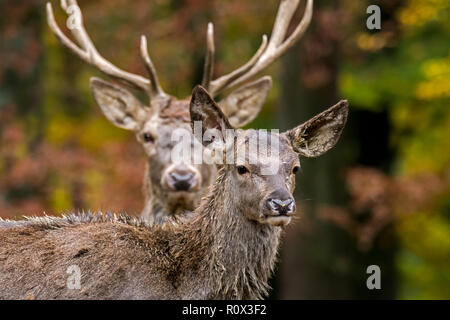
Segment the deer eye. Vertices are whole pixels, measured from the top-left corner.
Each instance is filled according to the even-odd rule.
[[[244,166],[237,166],[237,170],[240,175],[242,175],[249,172],[249,170]]]
[[[147,132],[142,135],[145,142],[154,142],[154,138],[152,134]]]
[[[299,166],[295,166],[292,171],[293,174],[296,174],[298,172],[299,168]]]

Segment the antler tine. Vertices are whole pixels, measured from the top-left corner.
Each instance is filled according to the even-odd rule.
[[[287,1],[285,0],[280,2],[279,9],[275,21],[268,47],[268,51],[275,49],[279,45],[280,45],[285,38],[286,33],[290,22],[292,17],[296,10],[300,1],[301,0],[297,0]]]
[[[213,25],[210,21],[208,24],[206,40],[207,44],[207,48],[205,61],[203,77],[202,82],[202,86],[208,90],[210,89],[210,83],[212,79],[214,66],[214,56],[215,52],[214,37],[214,27]]]
[[[210,85],[210,93],[215,96],[229,86],[229,84],[248,72],[252,69],[261,57],[265,51],[267,47],[268,40],[267,35],[263,35],[261,44],[259,48],[252,58],[245,64],[239,68],[228,74],[212,81]]]
[[[98,53],[84,27],[83,18],[80,13],[79,20],[79,25],[71,29],[72,34],[75,38],[81,47],[86,51],[98,54]],[[73,14],[78,14],[75,12],[71,12],[74,5],[78,7],[78,4],[76,0],[61,0],[60,3],[61,7],[67,12]]]
[[[287,40],[280,44],[280,47],[278,47],[279,54],[275,57],[278,57],[288,49],[293,46],[296,42],[298,40],[301,38],[308,27],[312,19],[313,11],[313,0],[308,0],[308,1],[303,18],[294,31],[288,38]]]
[[[77,55],[80,59],[85,60],[87,59],[87,54],[83,50],[79,48],[68,38],[65,35],[58,26],[54,17],[53,11],[51,3],[47,2],[46,8],[47,12],[47,22],[50,28],[60,41],[62,44],[68,48]]]
[[[156,71],[153,64],[148,52],[147,39],[143,34],[141,37],[141,56],[146,66],[147,72],[150,78],[151,90],[153,96],[156,96],[161,97],[166,96],[159,83],[159,82]]]
[[[51,3],[47,1],[47,21],[50,28],[60,41],[61,43],[78,56],[82,60],[95,67],[104,73],[110,76],[126,83],[130,85],[143,90],[151,96],[153,92],[152,87],[152,82],[148,79],[136,74],[130,73],[117,67],[105,59],[99,54],[87,33],[84,27],[81,12],[79,10],[79,24],[72,29],[71,32],[78,43],[78,45],[71,41],[62,31],[59,27],[54,16],[53,9]],[[79,9],[78,5],[76,0],[61,0],[61,7],[67,11],[72,5]]]
[[[297,26],[293,33],[286,39],[286,33],[290,22],[295,11],[299,4],[299,0],[281,0],[276,19],[274,24],[273,31],[269,43],[259,55],[257,59],[250,66],[245,72],[235,72],[243,67],[229,74],[218,78],[212,81],[210,87],[210,93],[215,96],[225,89],[234,87],[245,82],[268,66],[301,38],[311,21],[313,10],[313,0],[308,0],[303,18]]]

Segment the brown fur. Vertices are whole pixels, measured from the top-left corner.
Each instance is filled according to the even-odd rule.
[[[176,142],[171,142],[171,134],[175,129],[183,128],[190,131],[189,102],[185,100],[181,101],[170,99],[166,105],[161,109],[156,117],[149,116],[147,123],[142,124],[142,130],[137,133],[137,139],[143,146],[148,158],[143,182],[145,199],[145,207],[141,215],[141,217],[151,223],[162,224],[169,219],[177,219],[178,216],[190,215],[199,204],[202,196],[206,195],[208,187],[214,182],[217,173],[217,169],[215,165],[200,164],[201,165],[187,164],[191,169],[198,173],[198,187],[189,191],[182,192],[169,189],[166,184],[162,182],[169,169],[173,164],[170,158],[170,154]],[[156,138],[155,143],[151,144],[142,141],[141,137],[144,132],[151,132]]]
[[[180,127],[190,131],[189,99],[180,100],[168,95],[150,100],[150,106],[145,106],[129,91],[123,87],[97,78],[91,78],[91,89],[98,104],[107,118],[117,126],[135,132],[137,140],[142,145],[147,156],[147,164],[144,176],[144,184],[145,206],[141,214],[142,217],[151,223],[161,224],[170,219],[175,219],[179,216],[190,215],[199,204],[201,197],[205,195],[208,187],[214,182],[218,170],[215,165],[185,163],[181,165],[174,165],[170,157],[175,144],[171,139],[171,133]],[[271,86],[270,77],[263,77],[232,92],[221,103],[225,113],[230,116],[230,121],[236,126],[243,126],[255,118],[261,108]],[[177,170],[186,170],[191,173],[195,174],[196,186],[186,191],[173,191],[167,183],[170,173]],[[144,134],[150,134],[154,140],[150,142],[144,140]]]
[[[231,200],[224,191],[229,183],[230,176],[223,170],[213,188],[210,195],[199,209],[199,215],[195,218],[177,225],[149,227],[145,222],[124,216],[105,218],[105,216],[71,215],[61,218],[34,218],[14,226],[11,220],[9,228],[0,228],[0,241],[3,245],[0,249],[0,299],[23,299],[32,295],[37,299],[241,299],[259,299],[267,293],[267,282],[275,260],[281,228],[250,221],[239,215],[236,207],[226,212],[215,208],[224,208]],[[67,277],[66,270],[71,265],[79,265],[82,275],[81,290],[69,290],[66,285]]]
[[[132,93],[123,87],[97,78],[91,78],[91,89],[98,104],[107,118],[117,126],[135,132],[137,140],[143,147],[147,157],[147,163],[143,181],[143,189],[145,197],[145,207],[140,215],[150,223],[163,224],[169,219],[174,220],[179,216],[190,215],[199,204],[202,196],[206,195],[208,187],[214,182],[217,172],[216,166],[204,164],[196,165],[189,163],[174,166],[170,156],[175,144],[171,139],[171,134],[175,129],[183,128],[190,131],[189,99],[180,100],[171,96],[166,96],[151,100],[149,107],[144,106]],[[222,104],[225,112],[230,116],[230,121],[236,126],[243,126],[255,118],[261,108],[271,84],[270,77],[264,77],[256,81],[242,87],[229,94]],[[170,173],[181,169],[185,169],[195,174],[197,183],[195,187],[187,191],[174,191],[167,185],[167,180]],[[155,140],[150,142],[144,140],[144,134],[150,134]]]
[[[278,142],[280,154],[270,153],[269,163],[279,163],[277,171],[272,176],[260,173],[266,162],[249,162],[250,157],[259,156],[260,148],[255,149],[255,154],[248,154],[244,164],[248,171],[239,170],[243,165],[226,164],[222,166],[217,178],[191,219],[180,218],[177,223],[151,226],[145,221],[125,216],[84,214],[66,216],[62,218],[34,218],[20,222],[0,221],[0,299],[24,299],[32,297],[38,299],[259,299],[267,294],[269,278],[273,270],[283,226],[290,222],[294,209],[283,213],[270,206],[275,197],[288,196],[291,200],[295,184],[294,168],[299,166],[298,154],[292,149],[297,147],[299,132],[305,132],[304,127],[300,126],[293,132],[278,135],[250,130],[240,132],[237,140],[245,149],[249,149],[248,139],[263,133],[263,138]],[[190,108],[192,120],[198,119],[214,128],[225,129],[231,125],[205,90],[198,86],[194,91]],[[333,140],[337,139],[345,124],[340,117],[336,120],[327,116],[330,111],[347,118],[348,107],[345,103],[331,108],[315,119],[320,125],[306,124],[316,129],[310,131],[315,140],[319,132]],[[81,273],[81,289],[69,289],[66,283],[68,278],[67,269],[73,265],[79,266]],[[334,133],[323,132],[324,128]],[[308,135],[302,137],[308,141]]]

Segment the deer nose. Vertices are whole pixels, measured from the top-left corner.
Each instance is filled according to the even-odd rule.
[[[168,184],[170,188],[176,191],[188,191],[195,186],[196,182],[195,175],[196,174],[190,171],[180,170],[176,170],[178,171],[174,171],[169,174]]]
[[[291,198],[287,198],[289,199],[269,199],[268,201],[268,205],[272,212],[276,213],[280,215],[287,215],[291,213],[295,212],[295,203],[293,199]]]

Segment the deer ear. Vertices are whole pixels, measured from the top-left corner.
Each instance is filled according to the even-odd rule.
[[[284,133],[288,138],[290,140],[294,150],[302,156],[309,157],[316,157],[321,155],[333,148],[339,139],[347,120],[348,112],[348,103],[346,100],[342,100],[336,105],[317,115],[303,124],[285,133]]]
[[[260,111],[267,97],[269,91],[272,85],[271,77],[265,76],[232,92],[225,98],[219,102],[219,106],[228,117],[229,121],[234,128],[242,127],[254,120]]]
[[[145,106],[129,91],[119,86],[98,78],[94,77],[90,79],[90,87],[95,99],[97,103],[108,120],[118,127],[129,130],[138,131],[140,120],[146,116]]]
[[[200,86],[196,86],[193,91],[190,106],[191,125],[195,132],[197,132],[197,125],[201,123],[202,137],[205,137],[205,131],[213,132],[214,131],[220,134],[220,139],[224,142],[225,130],[233,128],[229,122],[228,119],[206,90]],[[202,142],[205,146],[208,144],[202,138]]]

